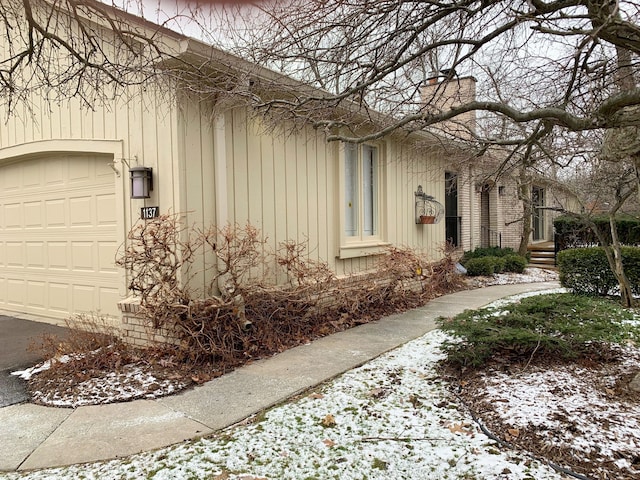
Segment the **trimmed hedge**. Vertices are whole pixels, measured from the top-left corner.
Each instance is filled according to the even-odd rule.
[[[600,245],[597,235],[592,229],[579,219],[568,216],[559,216],[554,221],[554,226],[558,250],[593,245]],[[640,219],[628,216],[618,216],[616,220],[618,235],[621,244],[632,246],[636,246],[640,245]],[[608,217],[604,216],[597,216],[592,219],[598,229],[605,237],[609,244],[611,241],[610,227]]]
[[[507,256],[503,257],[505,264],[504,270],[508,272],[523,273],[526,267],[527,263],[527,259],[517,254],[507,255]]]
[[[485,257],[473,258],[467,261],[465,265],[464,265],[467,270],[467,274],[470,276],[489,276],[495,273],[496,264],[495,260],[499,257],[487,256]]]
[[[512,248],[487,247],[489,248],[476,248],[475,250],[465,252],[461,262],[466,269],[469,276],[488,276],[499,273],[508,272],[522,273],[527,265],[527,260],[526,258],[516,254]]]
[[[560,282],[562,286],[570,289],[577,294],[606,296],[615,293],[618,286],[618,283],[609,265],[603,247],[589,247],[564,250],[558,253],[557,258]],[[621,251],[624,269],[632,288],[633,294],[640,295],[640,247],[622,247]]]
[[[504,248],[496,247],[479,247],[471,251],[466,251],[463,256],[462,263],[473,258],[492,257],[503,257],[508,255],[512,255],[516,253],[513,249],[508,247]]]

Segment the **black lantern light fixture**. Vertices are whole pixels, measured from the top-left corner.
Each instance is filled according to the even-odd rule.
[[[436,224],[440,222],[444,212],[444,207],[440,202],[436,201],[434,197],[425,193],[423,190],[421,185],[419,185],[415,194],[415,224]]]
[[[141,199],[150,198],[150,193],[153,189],[153,176],[151,167],[135,166],[130,168],[131,194],[131,199]]]

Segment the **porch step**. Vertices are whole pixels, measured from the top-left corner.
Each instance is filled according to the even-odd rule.
[[[548,268],[556,269],[555,247],[552,242],[543,242],[545,243],[529,244],[528,249],[530,256],[529,267]]]

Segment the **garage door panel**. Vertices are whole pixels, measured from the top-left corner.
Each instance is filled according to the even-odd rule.
[[[22,185],[25,189],[41,187],[42,185],[42,177],[40,174],[41,170],[39,165],[35,162],[31,162],[24,165],[22,169],[21,175],[22,179]]]
[[[118,246],[117,242],[107,241],[98,242],[98,271],[101,273],[108,273],[115,274],[117,273],[117,269],[115,265],[115,258],[114,254],[117,250]]]
[[[13,306],[21,306],[25,304],[26,282],[25,280],[14,278],[7,278],[7,304]]]
[[[71,198],[69,201],[70,226],[88,226],[92,225],[92,219],[95,218],[95,214],[92,203],[93,198],[90,196]]]
[[[77,183],[87,182],[91,180],[90,171],[90,164],[86,162],[84,163],[76,162],[70,165],[68,179],[68,183],[72,184]]]
[[[48,262],[49,269],[68,270],[67,242],[62,241],[58,242],[47,242]]]
[[[115,316],[119,314],[118,310],[117,305],[120,299],[119,291],[115,288],[108,288],[104,287],[99,289],[99,296],[100,300],[99,311],[103,314]]]
[[[102,195],[96,195],[95,199],[96,199],[97,212],[96,216],[97,220],[97,225],[115,227],[117,221],[115,208],[112,206],[115,205],[115,194],[104,194]]]
[[[45,225],[47,228],[52,227],[66,227],[65,214],[65,200],[58,198],[54,199],[45,201],[45,215],[46,221]]]
[[[49,187],[64,185],[64,180],[66,175],[67,165],[66,159],[58,158],[54,158],[48,160],[45,164],[44,171],[45,169],[45,184]]]
[[[9,204],[5,204],[3,209],[5,222],[4,229],[20,229],[22,226],[22,205],[17,203],[13,203]]]
[[[71,311],[71,306],[69,301],[70,285],[66,283],[60,283],[48,282],[48,301],[49,299],[48,309],[55,313],[66,315]]]
[[[7,167],[3,168],[2,181],[3,192],[8,193],[12,193],[19,192],[22,188],[21,176],[21,172],[19,166],[13,165],[8,165]]]
[[[95,255],[94,254],[94,242],[71,242],[72,260],[72,271],[84,271],[91,272],[95,271],[94,262]]]
[[[46,283],[43,281],[28,281],[26,285],[27,291],[27,304],[29,307],[36,308],[42,310],[46,309]]]
[[[43,216],[42,201],[33,201],[31,202],[26,202],[23,204],[24,218],[24,224],[25,228],[31,229],[36,228],[42,228]]]
[[[23,254],[23,242],[6,242],[7,267],[23,267],[25,260]]]
[[[107,157],[70,156],[59,155],[55,157],[33,159],[0,167],[0,221],[3,227],[0,234],[0,307],[61,318],[68,317],[71,313],[97,311],[116,315],[119,298],[119,273],[114,263],[119,243],[116,236],[117,220],[115,189],[115,176]]]
[[[95,179],[97,183],[104,184],[108,184],[112,183],[113,179],[113,170],[109,163],[96,163],[95,166]]]
[[[99,308],[99,304],[96,293],[97,288],[92,285],[73,285],[71,290],[72,294],[72,303],[73,311],[77,313],[86,313],[100,309]]]
[[[27,267],[43,269],[46,268],[45,255],[45,242],[26,242],[26,263]]]

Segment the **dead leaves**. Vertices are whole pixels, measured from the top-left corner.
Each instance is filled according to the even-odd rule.
[[[453,434],[460,433],[467,435],[472,436],[474,435],[474,431],[470,423],[453,423],[446,426]]]
[[[510,428],[504,433],[505,440],[509,442],[510,442],[516,439],[520,436],[520,429]]]
[[[369,396],[378,399],[385,397],[388,393],[385,389],[381,388],[374,388],[368,392]]]
[[[336,422],[335,418],[332,414],[328,414],[322,419],[321,423],[323,427],[327,428],[331,428],[336,426]]]

